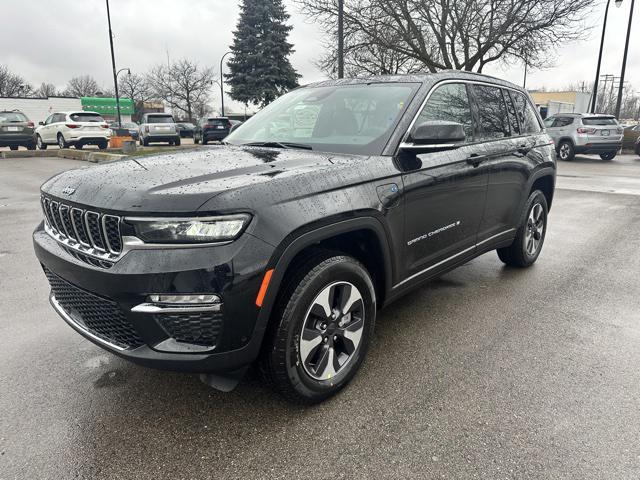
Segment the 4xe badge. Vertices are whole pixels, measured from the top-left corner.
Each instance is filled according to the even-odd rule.
[[[68,195],[69,196],[73,195],[76,191],[76,189],[72,187],[68,186],[62,190],[62,194]]]

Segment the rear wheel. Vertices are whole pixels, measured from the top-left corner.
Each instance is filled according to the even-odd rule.
[[[181,138],[179,137],[174,141],[174,145],[176,146],[180,146],[181,144]]]
[[[516,233],[516,237],[510,246],[496,250],[501,261],[508,265],[516,267],[527,267],[533,264],[537,259],[540,253],[545,239],[547,222],[548,208],[546,198],[541,191],[535,190],[529,197],[521,217],[520,225]]]
[[[288,400],[308,404],[317,403],[335,394],[353,378],[364,359],[373,333],[376,311],[375,291],[369,274],[363,265],[351,257],[327,252],[318,254],[301,264],[284,288],[276,306],[260,359],[260,368],[266,381]]]
[[[36,144],[39,150],[46,150],[47,148],[47,144],[44,143],[40,135],[37,135],[36,140]]]
[[[33,142],[31,142],[26,145],[27,150],[35,150],[36,148],[36,144]]]
[[[57,138],[57,142],[60,149],[63,149],[68,148],[69,145],[68,144],[64,138],[63,134],[62,133],[58,133]]]
[[[199,144],[199,140],[196,134],[194,133],[193,137],[194,141],[194,144]]]
[[[207,145],[208,141],[203,135],[202,140],[202,145]]]
[[[144,147],[149,146],[149,139],[147,138],[143,138],[142,143]]]
[[[77,143],[75,146],[76,149],[80,150],[82,149],[84,145],[81,143]]]
[[[615,152],[607,152],[600,154],[600,157],[602,160],[609,161],[616,157],[617,153],[617,152],[613,151]]]
[[[572,161],[575,157],[575,152],[573,144],[569,141],[564,140],[559,143],[558,147],[558,154],[561,160],[568,161]]]
[[[98,148],[101,150],[103,150],[107,148],[108,146],[108,142],[106,141],[102,141],[98,143]]]
[[[10,148],[10,150],[15,151],[19,149],[19,146],[15,145],[11,145]]]

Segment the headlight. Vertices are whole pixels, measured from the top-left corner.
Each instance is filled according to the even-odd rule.
[[[251,216],[247,214],[240,214],[227,216],[200,218],[171,218],[163,219],[127,218],[126,221],[134,226],[137,236],[144,241],[150,243],[207,243],[231,241],[239,237],[251,220]]]

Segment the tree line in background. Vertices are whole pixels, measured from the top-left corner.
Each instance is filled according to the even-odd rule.
[[[347,76],[426,72],[454,69],[480,72],[492,62],[517,63],[530,67],[547,68],[552,65],[557,45],[583,38],[591,32],[582,20],[598,0],[412,0],[344,0],[345,68]],[[281,0],[242,0],[231,51],[233,55],[228,62],[228,73],[224,76],[230,97],[245,105],[265,106],[282,94],[296,87],[300,76],[288,60],[294,49],[287,39],[292,27],[287,24],[289,17]],[[138,103],[150,100],[162,100],[180,117],[192,120],[209,113],[212,87],[220,82],[212,68],[203,67],[187,58],[167,65],[159,64],[147,72],[120,75],[119,88],[121,95]],[[0,65],[0,96],[51,96],[57,93],[72,96],[113,95],[111,88],[101,88],[90,75],[73,77],[60,93],[53,84],[43,83],[36,88],[4,66]],[[303,14],[321,26],[326,35],[324,40],[326,53],[317,60],[317,64],[329,77],[335,77],[337,69],[337,36],[338,0],[295,0]],[[632,89],[626,88],[621,118],[637,118],[640,98]],[[607,113],[614,107],[611,90],[604,88],[599,91],[598,109]]]

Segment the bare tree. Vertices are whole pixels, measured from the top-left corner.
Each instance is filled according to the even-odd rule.
[[[65,90],[64,94],[68,96],[81,97],[93,96],[96,92],[100,91],[100,87],[94,78],[89,75],[75,76],[69,81]]]
[[[497,61],[508,62],[523,61],[532,66],[548,66],[548,61],[558,45],[581,38],[588,32],[582,20],[597,0],[345,0],[345,24],[349,36],[356,39],[354,46],[348,53],[352,57],[374,47],[399,55],[402,62],[411,59],[419,63],[423,69],[433,72],[444,69],[453,69],[482,72],[485,65]],[[337,18],[337,0],[296,0],[305,14],[331,34],[335,33]]]
[[[136,102],[144,102],[152,97],[151,89],[145,76],[136,74],[128,74],[120,77],[118,85],[119,89],[119,93],[121,97],[128,98]]]
[[[212,68],[202,68],[197,63],[186,59],[182,59],[168,66],[160,65],[153,68],[149,74],[148,79],[149,84],[155,95],[163,100],[174,109],[183,112],[189,120],[194,120],[194,114],[199,114],[204,111],[209,99],[209,95],[215,76]]]
[[[50,83],[42,82],[40,86],[33,92],[35,97],[45,98],[57,95],[57,91],[56,86]]]
[[[0,65],[0,96],[5,97],[29,96],[33,88],[23,77],[10,71],[6,65]]]

